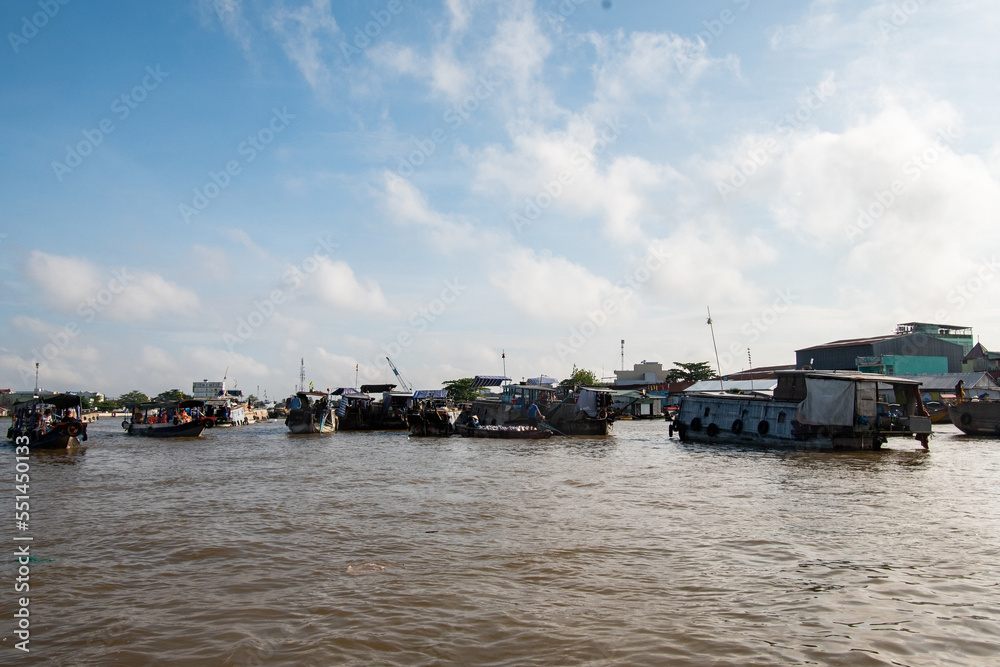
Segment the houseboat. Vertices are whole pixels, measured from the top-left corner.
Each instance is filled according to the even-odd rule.
[[[907,437],[917,439],[926,449],[931,431],[930,419],[922,403],[919,381],[877,374],[835,371],[788,370],[776,371],[777,383],[772,395],[761,394],[698,393],[682,396],[677,414],[669,428],[669,433],[686,442],[715,443],[802,447],[826,450],[854,450],[879,449],[890,438]]]

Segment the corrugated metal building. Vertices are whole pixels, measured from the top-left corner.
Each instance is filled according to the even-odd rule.
[[[857,370],[861,367],[871,371],[889,374],[916,373],[958,373],[962,371],[962,360],[965,355],[962,346],[924,333],[913,333],[836,341],[822,345],[796,350],[796,365],[800,368],[808,365],[816,370]]]

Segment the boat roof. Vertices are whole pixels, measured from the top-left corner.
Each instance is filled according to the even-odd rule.
[[[415,399],[440,398],[445,400],[448,396],[448,392],[444,389],[439,389],[435,390],[418,390],[414,392],[413,397]]]
[[[476,375],[471,386],[474,387],[490,387],[499,386],[506,382],[510,382],[510,378],[503,376],[498,376]]]
[[[711,380],[704,380],[698,381],[685,388],[682,393],[696,393],[726,391],[756,392],[759,391],[768,392],[773,391],[777,384],[777,378],[746,380],[730,380],[724,379],[720,382],[718,378]]]
[[[392,384],[366,384],[361,386],[360,391],[362,393],[382,393],[390,391],[398,385]]]
[[[984,372],[973,372],[971,373],[951,373],[918,375],[920,374],[908,374],[904,376],[908,379],[919,381],[923,390],[930,391],[944,390],[949,392],[953,391],[958,381],[962,380],[967,391],[973,389],[998,389],[997,384],[990,375]]]
[[[296,396],[325,396],[329,395],[325,392],[313,391],[304,391],[302,392],[296,392]]]
[[[509,384],[504,388],[517,389],[527,389],[535,391],[547,392],[556,393],[556,388],[550,386],[525,383]]]
[[[794,370],[779,370],[774,373],[779,377],[793,375],[800,375],[805,377],[851,381],[878,382],[905,385],[920,385],[920,381],[910,378],[872,373],[866,373],[854,371],[832,370],[819,370],[798,369]]]
[[[155,402],[138,403],[138,402],[125,403],[125,407],[129,409],[133,409],[137,408],[147,410],[157,408],[178,408],[199,407],[204,405],[205,401],[198,399],[187,399],[179,401]]]
[[[11,408],[24,407],[31,405],[51,405],[59,409],[64,409],[78,406],[82,404],[81,397],[75,394],[55,394],[48,396],[38,396],[14,403]]]

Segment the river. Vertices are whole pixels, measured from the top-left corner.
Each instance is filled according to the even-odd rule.
[[[5,445],[10,517],[0,605],[0,664],[105,665],[181,664],[216,665],[993,665],[1000,651],[1000,440],[966,438],[950,425],[938,427],[927,452],[914,441],[892,441],[884,451],[853,453],[769,451],[684,444],[668,437],[666,422],[619,422],[612,437],[512,441],[418,438],[390,432],[291,436],[280,422],[209,431],[201,438],[172,441],[125,436],[113,418],[90,425],[91,439],[77,452],[33,452],[30,458],[30,530],[19,534],[14,527],[14,450]],[[13,592],[18,570],[14,537],[30,536],[30,592]],[[19,596],[30,596],[30,654],[15,649]]]

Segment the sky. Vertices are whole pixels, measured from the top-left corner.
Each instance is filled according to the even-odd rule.
[[[918,321],[967,326],[988,349],[1000,348],[996,245],[1000,204],[999,15],[987,0],[872,0],[649,2],[618,0],[375,0],[189,0],[159,3],[13,0],[0,4],[0,153],[0,387],[21,390],[39,386],[52,390],[157,393],[207,379],[279,400],[295,390],[303,359],[307,381],[320,388],[396,381],[387,356],[410,386],[427,389],[473,374],[564,378],[580,367],[603,377],[642,361],[711,363],[724,373],[795,362],[794,350],[840,339],[891,334],[898,323]]]

